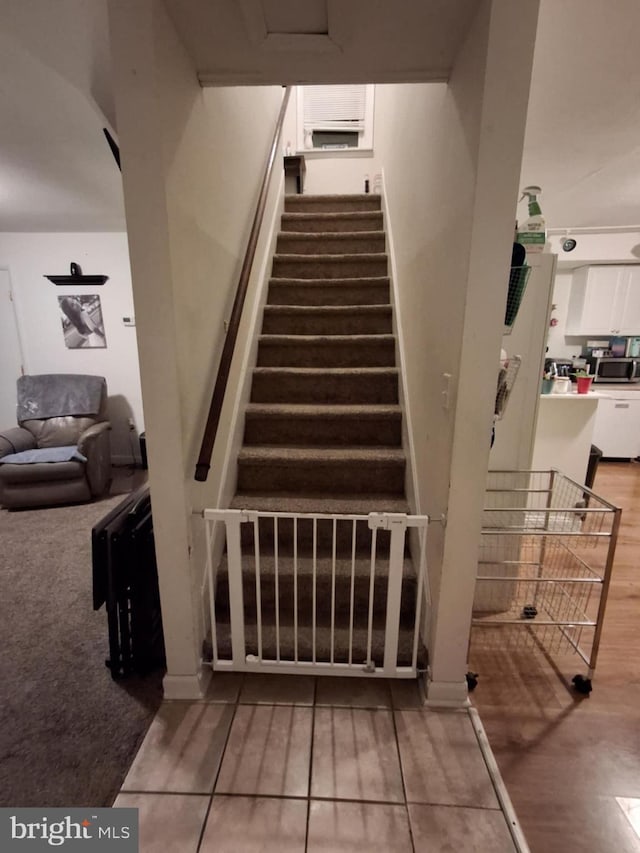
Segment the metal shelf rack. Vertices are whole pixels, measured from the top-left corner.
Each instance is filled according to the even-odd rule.
[[[473,608],[471,645],[476,649],[527,650],[537,646],[549,654],[577,653],[587,667],[587,673],[574,676],[573,683],[578,692],[589,693],[596,664],[621,514],[621,510],[598,496],[592,491],[555,470],[543,471],[489,471],[483,517],[477,581]]]

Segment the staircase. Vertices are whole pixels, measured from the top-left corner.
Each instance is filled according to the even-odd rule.
[[[246,411],[244,443],[238,457],[238,484],[231,508],[272,512],[367,515],[371,512],[406,513],[405,468],[388,271],[380,197],[375,195],[291,196],[286,197],[252,383],[251,401]],[[350,663],[349,639],[354,663],[367,660],[367,628],[369,615],[374,628],[370,659],[380,667],[383,654],[390,538],[388,531],[376,531],[373,576],[372,533],[365,522],[279,519],[261,519],[259,524],[241,524],[246,652],[258,655],[257,625],[260,621],[263,658],[300,659],[324,659]],[[398,665],[405,665],[412,653],[417,579],[408,553],[404,556]],[[216,618],[219,656],[230,656],[228,572],[226,554],[217,573]],[[261,607],[256,593],[256,533],[260,540],[259,586]]]

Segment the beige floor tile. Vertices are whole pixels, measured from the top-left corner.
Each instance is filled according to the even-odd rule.
[[[240,703],[279,704],[286,704],[311,706],[314,702],[315,680],[314,676],[305,676],[284,674],[280,675],[256,673],[246,674],[240,697]]]
[[[408,808],[416,853],[450,853],[450,851],[464,851],[464,853],[515,853],[516,849],[514,845],[502,811],[444,806],[432,806],[411,804]]]
[[[243,683],[244,674],[232,672],[214,672],[206,694],[204,700],[210,702],[236,703]]]
[[[492,808],[499,808],[493,786],[468,715],[464,712],[454,712],[427,710],[400,710],[395,713],[407,802]]]
[[[391,695],[387,681],[383,679],[372,679],[328,676],[318,678],[316,697],[316,705],[370,708],[391,708]]]
[[[272,706],[238,705],[216,788],[216,793],[257,794],[272,796],[308,796],[308,788],[313,709],[290,706]]]
[[[410,853],[412,846],[407,813],[405,805],[316,801],[311,800],[309,812],[309,828],[307,853],[380,853]]]
[[[139,853],[196,853],[210,800],[209,796],[174,794],[131,794],[121,793],[114,803],[114,807],[139,809]]]
[[[261,797],[237,797],[221,796],[216,794],[213,799],[212,806],[207,823],[200,853],[304,853],[307,816],[307,800],[274,799]]]
[[[123,785],[122,791],[168,792],[183,793],[211,793],[213,787],[235,708],[231,705],[179,702],[165,702],[160,708],[131,767]]]
[[[317,797],[394,802],[404,802],[401,772],[391,712],[383,710],[316,708],[314,733],[311,795]]]

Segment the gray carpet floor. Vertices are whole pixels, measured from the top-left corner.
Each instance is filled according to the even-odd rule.
[[[161,673],[114,682],[104,661],[108,654],[106,613],[92,610],[91,527],[139,483],[140,471],[117,476],[109,498],[83,505],[11,512],[0,510],[0,806],[23,807],[110,806],[161,701]]]

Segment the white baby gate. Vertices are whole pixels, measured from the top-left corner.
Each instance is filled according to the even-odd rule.
[[[211,664],[215,670],[282,672],[404,678],[412,678],[427,665],[421,639],[427,636],[430,606],[426,556],[426,534],[429,517],[396,513],[372,513],[368,515],[293,513],[227,509],[206,509],[207,573],[211,627]]]

